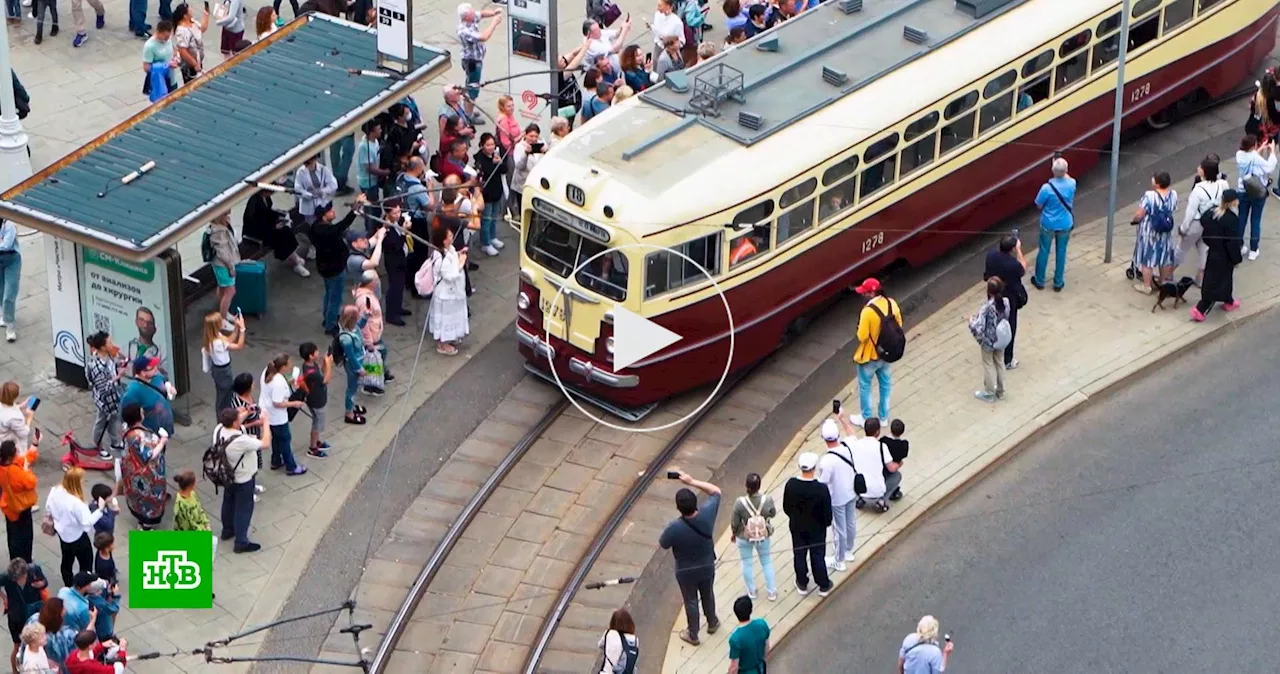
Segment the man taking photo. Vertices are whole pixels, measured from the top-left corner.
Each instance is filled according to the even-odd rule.
[[[669,523],[660,536],[659,543],[662,548],[673,550],[676,579],[683,598],[688,627],[678,635],[682,640],[694,646],[700,645],[698,633],[700,623],[699,612],[699,599],[707,618],[707,633],[714,634],[720,627],[713,593],[715,568],[714,527],[720,501],[721,489],[715,485],[697,480],[676,468],[668,472],[668,478],[679,480],[687,486],[676,493],[675,500],[680,517]],[[699,505],[696,495],[688,486],[707,494],[706,499]]]

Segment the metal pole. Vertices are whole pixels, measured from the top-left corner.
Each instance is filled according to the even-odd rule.
[[[30,158],[27,153],[28,137],[18,119],[10,60],[8,33],[6,29],[0,32],[0,191],[7,190],[31,176],[33,172]]]
[[[1119,151],[1122,124],[1125,83],[1125,69],[1129,37],[1131,0],[1123,0],[1119,49],[1111,146],[1109,192],[1104,262],[1109,264],[1112,260],[1113,242],[1118,193]]]

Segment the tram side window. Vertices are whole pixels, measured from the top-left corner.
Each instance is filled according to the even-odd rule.
[[[737,227],[752,225],[747,232],[733,239],[730,244],[730,269],[770,249],[771,243],[771,217],[774,211],[774,203],[771,199],[760,202],[736,215],[732,223]]]
[[[1087,29],[1063,42],[1058,54],[1065,59],[1057,66],[1055,78],[1055,90],[1060,91],[1088,75],[1088,57],[1089,53],[1086,48],[1092,37],[1092,32]],[[1066,58],[1069,54],[1071,58]]]
[[[1208,9],[1220,3],[1224,0],[1200,0],[1199,7],[1200,11],[1203,12]]]
[[[976,112],[971,112],[945,126],[941,129],[940,153],[944,154],[971,141],[974,137],[974,131]]]
[[[1095,70],[1105,65],[1113,62],[1118,58],[1119,44],[1119,35],[1116,34],[1098,42],[1092,49],[1092,68]]]
[[[1047,50],[1037,56],[1025,62],[1022,69],[1022,78],[1028,78],[1044,70],[1050,66],[1054,59],[1054,54],[1053,50]]]
[[[604,245],[584,237],[579,257],[579,264],[587,263],[580,269],[575,278],[583,287],[593,290],[610,299],[621,301],[626,300],[629,268],[628,260],[624,252],[619,250],[608,250]]]
[[[822,184],[825,186],[830,186],[855,173],[859,165],[860,157],[855,154],[825,170],[822,177]]]
[[[1128,51],[1131,53],[1156,40],[1159,35],[1160,23],[1160,19],[1159,15],[1154,15],[1149,18],[1142,21],[1130,27]]]
[[[645,291],[643,296],[647,299],[661,293],[688,285],[697,284],[707,279],[702,271],[688,260],[667,251],[659,251],[646,255]],[[714,277],[720,270],[720,257],[719,246],[722,234],[717,233],[689,241],[674,248],[702,266]]]
[[[1194,0],[1176,0],[1165,8],[1164,14],[1163,29],[1166,34],[1191,20],[1194,14]]]
[[[905,176],[914,171],[931,163],[935,159],[936,132],[929,134],[922,139],[905,148],[901,153],[900,175]]]
[[[1156,8],[1160,6],[1163,0],[1137,0],[1133,5],[1131,13],[1131,17],[1138,18],[1152,11]]]
[[[854,205],[856,192],[857,178],[853,177],[834,187],[823,192],[819,204],[819,219],[824,222]]]
[[[811,228],[814,223],[814,202],[812,198],[791,210],[778,216],[776,229],[777,235],[777,241],[779,245],[793,237]]]
[[[1019,88],[1017,110],[1021,112],[1038,104],[1048,99],[1050,95],[1050,74],[1046,73]]]
[[[1014,92],[1011,90],[983,105],[980,112],[979,133],[983,133],[1010,118],[1013,112]]]
[[[895,132],[871,144],[864,153],[864,162],[869,165],[862,173],[860,197],[865,197],[894,182],[896,175],[896,167],[897,155],[892,153],[899,143],[899,135]],[[873,163],[888,155],[888,159]]]

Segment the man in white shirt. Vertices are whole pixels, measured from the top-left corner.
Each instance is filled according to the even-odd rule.
[[[602,30],[598,22],[590,19],[585,20],[583,24],[583,34],[587,41],[583,63],[594,64],[602,56],[608,56],[615,72],[622,72],[618,53],[625,46],[627,37],[632,27],[629,15],[622,20],[621,30]]]
[[[310,158],[295,173],[293,186],[296,193],[298,212],[308,226],[314,224],[318,216],[316,212],[318,207],[331,202],[339,189],[338,181],[330,167],[319,162],[318,155]],[[297,235],[299,246],[296,252],[301,260],[315,256],[308,234],[300,231]]]
[[[239,554],[260,550],[262,545],[249,541],[248,537],[254,506],[256,475],[260,468],[260,451],[271,444],[271,429],[264,425],[262,440],[243,433],[242,423],[251,411],[249,407],[223,409],[219,416],[220,424],[214,429],[213,440],[215,444],[223,439],[231,438],[226,447],[227,459],[234,471],[233,484],[227,485],[224,491],[221,509],[222,540],[235,539],[234,551]]]
[[[856,471],[865,479],[866,491],[855,498],[855,508],[861,509],[869,503],[879,512],[887,512],[890,508],[888,498],[901,483],[902,477],[899,462],[894,462],[890,453],[879,441],[881,427],[879,418],[872,417],[864,420],[863,425],[864,436],[850,443]],[[850,435],[855,434],[856,428],[849,419],[840,418],[840,422],[846,433]]]
[[[854,491],[854,459],[849,442],[841,442],[839,426],[834,419],[826,419],[821,427],[821,435],[828,449],[818,462],[818,480],[826,485],[831,494],[832,516],[832,527],[834,532],[835,548],[834,557],[826,558],[827,566],[836,571],[847,571],[846,561],[853,561],[856,526],[854,503],[857,496]]]

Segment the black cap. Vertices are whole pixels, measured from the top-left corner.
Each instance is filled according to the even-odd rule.
[[[87,586],[98,580],[98,576],[92,573],[84,571],[80,571],[73,576],[72,586],[76,588],[86,587]]]

